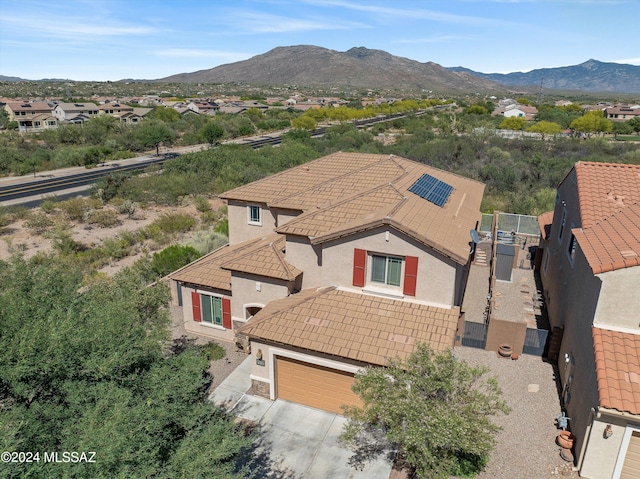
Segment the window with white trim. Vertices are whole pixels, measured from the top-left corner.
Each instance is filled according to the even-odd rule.
[[[403,271],[403,267],[404,259],[400,257],[371,254],[370,259],[371,268],[370,281],[374,283],[397,287],[401,286]]]
[[[252,205],[247,206],[248,212],[248,223],[254,225],[261,225],[261,210],[260,206]]]
[[[219,297],[200,294],[202,322],[214,325],[222,326],[222,305],[221,298]]]

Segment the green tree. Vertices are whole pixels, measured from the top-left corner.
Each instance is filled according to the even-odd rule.
[[[640,116],[636,116],[636,117],[626,122],[626,123],[630,125],[635,133],[640,133]]]
[[[0,262],[0,404],[0,442],[4,451],[96,451],[95,463],[60,463],[0,464],[0,477],[152,477],[161,478],[182,477],[244,477],[236,471],[236,459],[251,442],[230,419],[205,400],[210,378],[206,372],[210,362],[198,347],[188,345],[172,354],[168,343],[167,286],[145,287],[129,269],[112,278],[85,284],[82,271],[72,262],[59,258],[41,257],[30,260],[16,259],[10,263]]]
[[[552,122],[544,121],[540,121],[529,127],[528,127],[526,131],[540,133],[544,135],[552,135],[560,133],[562,130],[560,125],[556,123]]]
[[[367,451],[384,450],[386,446],[398,448],[415,471],[418,478],[448,478],[451,474],[466,475],[477,473],[484,467],[490,451],[495,446],[495,435],[500,429],[490,419],[499,412],[508,413],[508,408],[501,397],[501,392],[495,378],[484,379],[487,368],[476,368],[456,359],[450,350],[436,356],[427,345],[419,345],[416,351],[403,361],[398,359],[389,360],[386,368],[369,368],[357,375],[353,389],[363,400],[363,407],[347,407],[346,414],[348,421],[341,439],[356,450],[355,460],[366,459]]]
[[[163,106],[158,106],[151,112],[149,116],[153,119],[159,120],[168,123],[174,123],[180,120],[180,115],[178,111],[174,109]]]
[[[173,132],[164,122],[156,120],[149,120],[142,122],[136,129],[136,136],[141,145],[147,148],[156,148],[156,153],[159,157],[159,146],[163,143],[170,143],[175,139],[175,135]]]
[[[604,112],[599,110],[597,111],[588,111],[582,116],[576,119],[571,122],[571,128],[576,131],[590,135],[594,133],[604,133],[612,131],[613,126],[612,122],[604,117]]]
[[[316,120],[312,116],[304,115],[294,119],[290,121],[293,128],[306,130],[311,131],[315,130],[317,126]]]
[[[190,246],[176,245],[172,245],[159,252],[153,254],[151,266],[158,277],[163,277],[172,272],[192,262],[200,257],[201,255],[196,249]]]
[[[214,122],[208,122],[199,130],[199,134],[201,138],[212,146],[218,143],[220,139],[224,136],[225,131],[221,126]]]
[[[523,129],[526,123],[525,119],[521,117],[507,117],[500,123],[499,128],[501,129],[505,129],[519,131]]]

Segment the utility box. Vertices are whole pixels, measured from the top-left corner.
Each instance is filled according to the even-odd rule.
[[[498,243],[496,253],[496,280],[511,282],[512,280],[512,273],[515,262],[516,252],[516,246],[503,244]]]

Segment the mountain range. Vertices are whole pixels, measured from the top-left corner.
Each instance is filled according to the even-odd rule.
[[[338,87],[342,90],[350,88],[432,91],[438,93],[497,93],[515,89],[519,91],[557,90],[591,92],[635,94],[640,93],[640,66],[602,62],[592,59],[578,65],[503,74],[478,72],[462,67],[446,68],[434,62],[423,63],[379,50],[357,47],[342,52],[312,45],[296,45],[276,48],[246,60],[189,73],[182,73],[155,80],[121,80],[127,81],[181,82],[186,83],[235,83],[259,85],[293,85],[305,87]],[[25,81],[15,77],[0,76],[0,82]]]

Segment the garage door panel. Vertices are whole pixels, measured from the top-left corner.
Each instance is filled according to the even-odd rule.
[[[636,479],[640,477],[640,432],[633,432],[631,436],[625,459],[625,461],[621,472],[620,479]]]
[[[284,357],[277,357],[276,364],[276,379],[277,397],[313,407],[341,414],[344,413],[340,405],[362,405],[360,398],[350,390],[354,380],[353,374]]]

